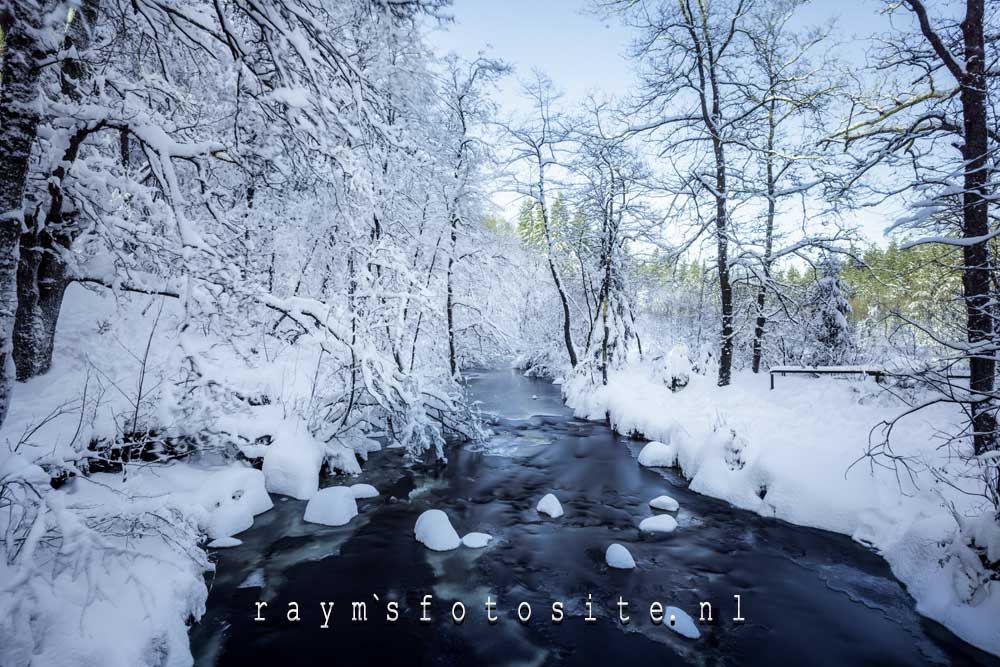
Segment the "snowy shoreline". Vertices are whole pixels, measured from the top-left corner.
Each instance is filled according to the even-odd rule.
[[[652,367],[633,365],[611,374],[607,386],[594,385],[582,374],[563,380],[562,395],[577,417],[597,421],[608,419],[615,432],[665,443],[676,457],[675,463],[693,491],[727,501],[737,507],[797,524],[844,534],[881,554],[916,602],[917,612],[940,623],[970,644],[1000,656],[1000,627],[994,622],[1000,613],[1000,595],[995,588],[975,605],[962,603],[955,590],[962,580],[961,555],[953,553],[957,524],[944,503],[953,503],[959,512],[974,514],[979,510],[967,495],[935,482],[929,472],[918,476],[915,485],[898,481],[892,472],[862,463],[851,467],[864,450],[871,427],[901,411],[873,382],[862,383],[823,379],[788,379],[778,391],[768,391],[766,374],[735,373],[733,385],[720,389],[707,377],[691,374],[689,385],[673,393]],[[960,418],[943,408],[898,426],[898,449],[931,465],[947,465],[934,440],[935,426]]]

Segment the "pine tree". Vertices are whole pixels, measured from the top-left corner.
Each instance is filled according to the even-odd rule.
[[[809,288],[806,295],[807,329],[809,336],[804,354],[804,360],[811,365],[834,365],[844,363],[853,346],[853,326],[849,319],[852,310],[849,301],[852,294],[849,287],[842,277],[842,268],[840,263],[835,257],[828,255],[823,257],[817,269],[819,277]]]

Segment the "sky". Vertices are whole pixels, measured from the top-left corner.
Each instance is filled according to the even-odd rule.
[[[482,51],[513,65],[515,76],[502,81],[496,100],[502,117],[515,115],[520,106],[518,77],[529,77],[534,68],[545,72],[564,95],[562,102],[570,109],[592,92],[623,98],[636,82],[627,53],[634,34],[615,17],[605,18],[588,10],[589,0],[453,0],[454,23],[430,34],[431,45],[440,53],[454,52],[465,58],[472,58]],[[892,29],[890,18],[879,11],[886,5],[882,0],[814,0],[800,10],[797,20],[803,27],[823,25],[832,20],[836,21],[838,40],[835,50],[843,60],[861,66],[864,62],[864,38]],[[889,242],[883,231],[891,222],[886,212],[858,211],[855,222],[868,239],[882,246]],[[502,195],[493,200],[510,215],[512,197]]]

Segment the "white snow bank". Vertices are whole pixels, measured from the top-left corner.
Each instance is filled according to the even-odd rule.
[[[639,529],[644,532],[663,533],[673,532],[677,527],[677,522],[672,516],[665,514],[644,518],[639,525]]]
[[[1000,656],[1000,635],[995,620],[1000,617],[1000,586],[994,586],[971,603],[966,584],[969,580],[968,552],[958,545],[959,528],[945,504],[953,504],[959,516],[976,518],[986,511],[969,489],[957,489],[935,482],[932,470],[951,471],[951,479],[974,480],[964,463],[940,446],[939,432],[954,430],[963,417],[958,406],[937,404],[897,423],[893,430],[894,454],[919,462],[914,481],[877,466],[851,466],[867,449],[872,428],[899,415],[906,407],[885,394],[872,380],[852,381],[830,378],[786,377],[770,392],[768,375],[737,371],[730,386],[719,388],[713,378],[692,373],[688,386],[674,393],[664,384],[662,369],[634,364],[612,372],[606,386],[592,386],[582,377],[569,377],[562,389],[576,416],[603,421],[607,414],[618,433],[638,433],[676,447],[677,462],[693,491],[728,501],[738,507],[799,524],[843,533],[877,549],[916,600],[918,612],[938,621],[972,644]],[[975,543],[989,550],[989,535],[985,535]]]
[[[679,503],[671,497],[666,495],[662,495],[650,500],[649,503],[650,507],[661,510],[673,512],[679,510]]]
[[[677,464],[677,447],[671,444],[667,444],[657,441],[653,441],[646,444],[640,452],[638,457],[638,461],[641,465],[649,467],[671,467]]]
[[[9,564],[0,560],[0,582],[14,585],[0,592],[0,664],[15,667],[26,665],[98,665],[110,667],[132,667],[136,665],[191,665],[187,620],[203,615],[207,596],[204,573],[213,567],[198,544],[210,530],[221,535],[210,543],[222,547],[239,541],[225,534],[246,523],[245,518],[270,508],[261,473],[240,463],[210,468],[182,462],[134,467],[124,481],[121,474],[96,474],[89,478],[74,478],[57,491],[44,486],[41,508],[46,531],[64,545],[60,549],[41,542],[27,561]],[[21,470],[30,474],[33,466]]]
[[[378,497],[379,493],[375,487],[369,484],[355,484],[350,487],[355,499],[366,499]]]
[[[331,526],[340,526],[346,524],[358,514],[356,500],[351,488],[343,486],[334,486],[319,490],[309,501],[305,509],[304,520],[308,522]]]
[[[461,541],[464,546],[470,548],[484,548],[493,538],[491,535],[479,532],[471,532],[462,537]]]
[[[664,622],[666,626],[678,634],[691,639],[698,639],[701,634],[691,616],[677,607],[669,606],[664,609]]]
[[[415,536],[418,542],[435,551],[448,551],[458,548],[462,542],[446,514],[442,510],[432,509],[424,512],[419,516],[415,525]]]
[[[562,516],[564,512],[560,502],[553,494],[549,493],[544,496],[537,504],[536,509],[539,513],[544,513],[553,518],[558,518]]]
[[[618,569],[633,569],[637,566],[629,550],[621,544],[613,543],[607,549],[605,555],[607,566]]]
[[[229,548],[239,546],[242,544],[242,540],[232,537],[224,537],[210,541],[207,546],[211,548]]]

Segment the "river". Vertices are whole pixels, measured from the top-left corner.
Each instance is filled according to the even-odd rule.
[[[496,414],[492,438],[484,445],[451,447],[447,465],[406,466],[399,448],[374,453],[358,481],[372,483],[382,495],[359,503],[360,515],[345,527],[326,527],[302,522],[305,502],[276,497],[274,510],[259,516],[239,547],[217,551],[206,613],[190,632],[197,665],[316,665],[325,664],[418,665],[601,665],[622,663],[670,665],[1000,665],[996,659],[959,640],[944,627],[917,614],[912,600],[880,557],[847,537],[759,516],[692,492],[674,471],[644,469],[634,461],[642,444],[619,436],[602,424],[577,420],[562,403],[558,386],[505,369],[470,374],[470,389],[485,411]],[[414,541],[413,528],[419,514],[430,507],[445,510],[460,534],[478,530],[495,536],[489,547],[437,553]],[[673,605],[697,619],[702,601],[711,602],[713,622],[700,624],[701,638],[690,640],[649,619],[650,604]],[[638,532],[637,522],[651,514],[648,499],[666,493],[680,502],[675,533],[652,536]],[[605,548],[614,541],[627,546],[638,564],[634,571],[610,570],[604,561]],[[536,501],[551,491],[560,498],[566,515],[554,520],[535,512]],[[366,601],[368,622],[352,622],[352,601]],[[549,614],[554,601],[563,602],[565,621],[553,624]],[[465,620],[459,625],[451,619],[453,601],[465,604]],[[523,601],[532,608],[529,622],[519,623],[516,610]],[[387,621],[387,602],[398,602],[399,619]],[[489,624],[485,604],[489,595],[499,621]],[[433,596],[426,610],[431,622],[420,622],[424,595]],[[291,602],[298,602],[298,622],[287,620]],[[335,604],[325,629],[323,602]],[[588,594],[596,622],[585,621]],[[257,601],[266,603],[257,622]]]

